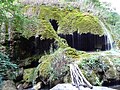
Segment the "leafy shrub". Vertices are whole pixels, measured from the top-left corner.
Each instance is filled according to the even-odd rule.
[[[105,61],[104,63],[104,60],[108,61],[106,60],[109,59],[101,56],[91,56],[91,57],[83,59],[81,63],[80,62],[79,66],[83,71],[83,73],[88,80],[94,85],[101,85],[103,81],[101,80],[103,80],[101,76],[97,73],[102,72],[103,72],[103,73],[107,71],[109,68],[108,67],[109,63],[108,65]]]
[[[17,65],[10,62],[10,60],[8,56],[0,52],[0,81],[3,79],[15,79],[16,74],[15,70],[16,72],[17,66]]]

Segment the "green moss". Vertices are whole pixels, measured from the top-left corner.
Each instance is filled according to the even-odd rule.
[[[101,85],[104,80],[109,81],[109,79],[116,79],[116,81],[119,77],[119,74],[116,69],[117,69],[119,62],[118,63],[119,59],[115,59],[115,57],[111,56],[113,57],[109,56],[105,55],[106,56],[102,56],[98,54],[93,54],[92,56],[92,54],[84,58],[81,58],[80,62],[78,62],[78,64],[83,73],[87,79],[89,81],[94,85]],[[100,73],[104,73],[103,72],[105,73],[101,75]]]
[[[92,70],[88,71],[89,70],[82,70],[83,75],[84,75],[89,82],[93,85],[101,85],[102,83],[99,78],[97,74]]]
[[[43,75],[45,79],[46,78],[50,77],[50,74],[53,68],[53,65],[52,65],[55,61],[56,63],[56,61],[59,57],[59,61],[60,60],[64,59],[62,58],[65,54],[67,57],[73,58],[77,58],[80,56],[78,55],[76,50],[69,47],[64,49],[62,48],[58,49],[55,53],[54,51],[54,54],[53,54],[42,56],[40,60],[38,61],[42,63],[40,63],[39,72],[42,77]],[[57,68],[56,66],[54,69]]]
[[[95,17],[95,16],[88,14],[81,13],[78,9],[69,9],[68,7],[64,8],[60,8],[56,6],[47,6],[43,5],[39,6],[29,6],[29,5],[24,7],[24,12],[27,12],[30,8],[33,12],[33,14],[39,12],[39,15],[36,16],[38,23],[37,27],[38,28],[32,27],[36,29],[35,30],[27,31],[27,30],[22,34],[26,35],[25,34],[29,36],[29,37],[33,35],[39,34],[43,36],[43,38],[56,38],[55,31],[53,32],[53,28],[49,21],[51,19],[57,20],[57,22],[59,26],[57,33],[60,34],[60,33],[65,34],[71,34],[76,31],[79,31],[77,32],[81,34],[84,33],[88,33],[97,34],[101,36],[102,34],[103,36],[103,31],[100,25],[99,26],[98,18]],[[52,36],[50,32],[51,30],[53,33]]]
[[[55,30],[53,30],[53,28],[50,23],[50,22],[45,21],[47,20],[42,20],[41,23],[40,27],[41,26],[39,31],[38,29],[38,33],[40,33],[41,37],[41,39],[46,39],[44,38],[49,39],[50,39],[54,38],[57,43],[59,47],[65,48],[65,47],[69,45],[66,43],[64,42],[66,42],[65,39],[60,38],[57,34]]]
[[[35,68],[29,68],[31,69],[26,69],[24,70],[23,79],[25,82],[32,82],[34,74],[34,72]]]
[[[100,61],[101,59],[102,61],[105,65],[106,65],[108,69],[106,70],[105,75],[107,79],[116,79],[117,77],[117,71],[115,66],[111,58],[107,56],[105,57],[101,57]]]
[[[69,14],[64,17],[60,23],[58,33],[67,34],[71,34],[76,31],[79,31],[77,32],[81,34],[86,33],[91,33],[97,35],[95,34],[102,36],[104,33],[101,27],[97,18],[96,17],[89,14],[84,14],[83,12],[83,14],[79,12],[70,12]]]
[[[70,47],[66,47],[68,48],[65,48],[63,52],[64,52],[67,57],[74,58],[80,58],[80,56],[77,51],[77,50],[74,49]]]
[[[64,12],[59,8],[55,6],[51,7],[52,6],[47,6],[41,5],[40,8],[40,12],[43,12],[41,13],[40,14],[39,18],[42,19],[47,20],[51,19],[55,19],[55,20],[59,21],[64,17],[66,13],[62,13]]]
[[[39,76],[42,76],[44,79],[45,80],[47,79],[48,81],[51,80],[53,81],[58,79],[60,78],[65,79],[63,78],[69,70],[68,63],[69,65],[69,63],[74,61],[74,59],[77,60],[75,59],[80,57],[79,56],[76,50],[69,47],[66,48],[60,48],[54,52],[55,53],[49,55],[45,55],[40,58],[39,63],[40,63],[36,69],[35,73],[36,73],[37,76],[37,71],[38,73],[39,71]],[[34,77],[38,77],[36,76],[34,76]],[[45,82],[47,82],[46,80]]]
[[[51,22],[45,21],[47,20],[42,20],[40,23],[40,27],[38,31],[36,32],[41,35],[43,35],[40,37],[44,39],[47,38],[45,39],[51,38],[49,39],[56,38],[54,39],[58,38],[58,36],[55,31],[54,29],[53,31],[53,28],[50,23]]]
[[[118,40],[117,42],[117,46],[120,50],[120,40]]]
[[[38,61],[43,63],[40,63],[39,70],[39,74],[45,78],[46,78],[50,77],[51,65],[53,58],[53,56],[51,55],[46,55],[42,57],[40,57],[42,58]]]

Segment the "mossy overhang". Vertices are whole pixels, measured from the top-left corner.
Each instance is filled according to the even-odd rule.
[[[84,34],[89,33],[101,36],[104,35],[104,32],[102,28],[99,23],[99,19],[95,16],[91,15],[93,14],[87,13],[83,13],[79,11],[80,10],[76,8],[72,9],[67,8],[69,7],[61,8],[57,6],[49,6],[43,5],[37,6],[25,5],[23,9],[24,13],[26,13],[25,15],[28,13],[26,12],[30,10],[32,11],[31,14],[33,14],[37,13],[38,15],[36,16],[39,23],[38,24],[38,28],[35,29],[37,30],[33,30],[32,29],[32,34],[28,34],[29,35],[28,37],[37,35],[36,34],[36,33],[40,35],[42,34],[41,32],[45,30],[52,30],[50,31],[54,30],[51,24],[50,23],[50,18],[52,21],[52,19],[57,21],[58,27],[57,34],[71,34],[76,31],[80,34]],[[24,32],[24,36],[26,31],[28,32],[29,31],[27,30],[25,31]],[[51,35],[50,38],[52,38]],[[31,31],[29,32],[30,33]],[[46,33],[47,35],[47,32]]]

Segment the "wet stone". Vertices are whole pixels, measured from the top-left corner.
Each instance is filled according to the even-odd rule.
[[[87,87],[79,86],[79,88],[76,87],[71,84],[59,84],[57,85],[51,89],[49,90],[117,90],[115,89],[114,89],[106,87],[97,86],[93,86],[93,89],[91,89]]]

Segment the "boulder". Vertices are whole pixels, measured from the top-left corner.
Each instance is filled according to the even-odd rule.
[[[10,80],[6,80],[8,81],[4,81],[2,86],[2,90],[17,90],[14,82]]]
[[[87,88],[88,87],[79,86],[79,88],[76,87],[71,84],[67,83],[69,84],[59,84],[54,87],[51,89],[49,90],[117,90],[115,89],[114,89],[106,87],[97,86],[93,86],[93,89]]]

